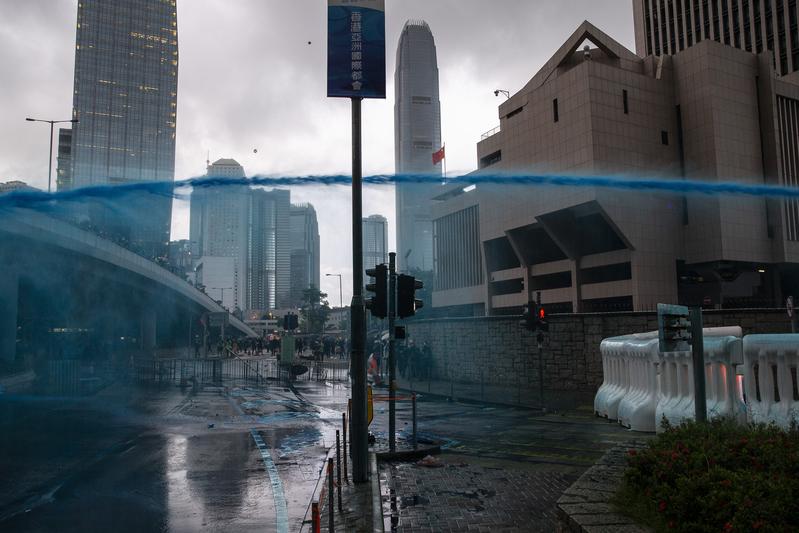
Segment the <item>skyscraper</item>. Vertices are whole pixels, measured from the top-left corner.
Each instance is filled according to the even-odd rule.
[[[216,262],[215,271],[221,272],[215,276],[221,280],[225,264],[232,268],[225,279],[229,280],[224,289],[230,291],[226,294],[225,303],[229,303],[235,308],[245,310],[248,290],[247,282],[248,274],[249,189],[246,185],[236,186],[227,186],[221,187],[198,188],[192,191],[190,213],[190,244],[192,257],[196,260],[212,258],[233,258],[232,262]],[[244,168],[233,159],[221,159],[208,166],[207,173],[209,177],[224,178],[244,178]],[[213,291],[218,288],[221,294],[222,287],[211,287],[206,284],[206,291],[214,298],[223,299]]]
[[[312,286],[318,289],[320,285],[320,242],[317,217],[314,207],[310,204],[291,205],[291,234],[290,238],[291,244],[291,294],[290,299],[293,307],[303,303],[305,290]]]
[[[363,261],[364,269],[370,269],[379,264],[383,264],[388,262],[388,226],[387,219],[380,215],[372,215],[362,219],[363,235]]]
[[[280,308],[287,306],[290,294],[291,271],[290,258],[291,251],[290,236],[290,190],[271,190],[255,189],[250,191],[248,251],[248,293],[247,310],[255,309],[262,310]]]
[[[423,21],[407,21],[398,44],[395,77],[396,100],[395,105],[395,167],[398,174],[414,174],[437,175],[441,173],[440,166],[433,165],[432,154],[441,147],[441,128],[438,72],[435,42],[429,26]],[[405,270],[415,269],[433,270],[433,252],[431,206],[434,186],[426,185],[401,183],[396,186],[397,243],[399,266]]]
[[[72,159],[71,155],[72,147],[72,128],[60,128],[58,138],[57,161],[57,190],[69,190],[72,186],[72,172],[71,167]]]
[[[63,187],[157,181],[173,181],[174,173],[178,54],[176,0],[82,0],[78,3],[73,102],[73,118],[80,120],[72,129],[71,182],[64,180]],[[98,230],[112,234],[119,241],[125,241],[132,250],[151,258],[165,255],[171,223],[171,199],[142,193],[128,196],[114,204],[92,205],[88,212],[91,223]]]
[[[785,75],[799,70],[799,33],[797,29],[798,9],[796,0],[732,0],[720,2],[704,0],[688,0],[684,2],[669,0],[634,0],[633,4],[637,55],[642,57],[650,55],[673,55],[704,40],[712,40],[750,52],[759,53],[767,50],[772,52],[772,63],[778,75]]]

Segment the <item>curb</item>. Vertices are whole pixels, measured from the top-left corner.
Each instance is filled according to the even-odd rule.
[[[435,445],[422,448],[421,447],[414,450],[403,450],[392,452],[374,452],[378,461],[408,461],[421,459],[428,455],[437,455],[441,453],[441,445]]]
[[[642,442],[635,439],[610,449],[591,467],[583,473],[577,481],[567,488],[558,500],[556,506],[559,533],[600,533],[611,532],[638,533],[649,533],[649,529],[640,526],[631,519],[620,514],[612,505],[611,501],[621,483],[626,467],[626,452],[630,449],[640,449],[646,445]]]
[[[374,452],[370,452],[369,457],[370,484],[371,488],[371,501],[372,531],[375,533],[384,533],[384,523],[381,494],[379,472],[377,466],[377,457]]]
[[[555,411],[549,411],[545,408],[538,406],[519,404],[507,403],[485,400],[481,400],[469,398],[456,397],[451,400],[469,404],[480,405],[487,405],[501,407],[507,407],[546,412],[557,412]],[[451,395],[412,389],[404,387],[398,387],[397,391],[417,394],[420,397],[427,396],[449,400]]]

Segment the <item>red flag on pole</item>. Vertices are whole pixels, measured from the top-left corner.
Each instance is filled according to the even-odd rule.
[[[443,147],[438,151],[433,153],[432,156],[432,161],[434,165],[438,164],[440,162],[445,159],[445,147]]]

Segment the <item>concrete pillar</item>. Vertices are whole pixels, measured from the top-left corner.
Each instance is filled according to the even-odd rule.
[[[582,295],[581,263],[581,258],[578,257],[571,262],[572,272],[572,306],[574,314],[583,312]]]
[[[152,353],[156,347],[156,339],[157,315],[155,311],[145,311],[141,318],[140,338],[141,342],[141,349],[147,353]]]
[[[8,362],[13,362],[16,357],[17,324],[18,314],[19,280],[19,274],[15,271],[10,269],[4,271],[0,277],[0,360]]]

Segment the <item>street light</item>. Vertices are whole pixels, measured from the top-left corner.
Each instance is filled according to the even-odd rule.
[[[343,309],[343,301],[342,280],[342,274],[332,274],[328,273],[327,272],[326,277],[338,277],[339,279],[340,291],[340,309]]]
[[[57,121],[37,119],[28,117],[24,120],[31,122],[42,122],[50,124],[50,142],[49,153],[48,176],[48,193],[52,192],[51,191],[52,157],[53,135],[54,124],[62,123],[72,123],[74,124],[79,122],[78,119],[64,120]]]
[[[222,302],[221,306],[224,307],[224,291],[227,290],[231,290],[234,288],[232,287],[212,287],[209,289],[216,290],[220,290],[221,292],[221,302]]]
[[[495,90],[494,92],[495,96],[499,96],[499,94],[502,94],[506,96],[506,100],[510,98],[510,92],[506,90]]]

